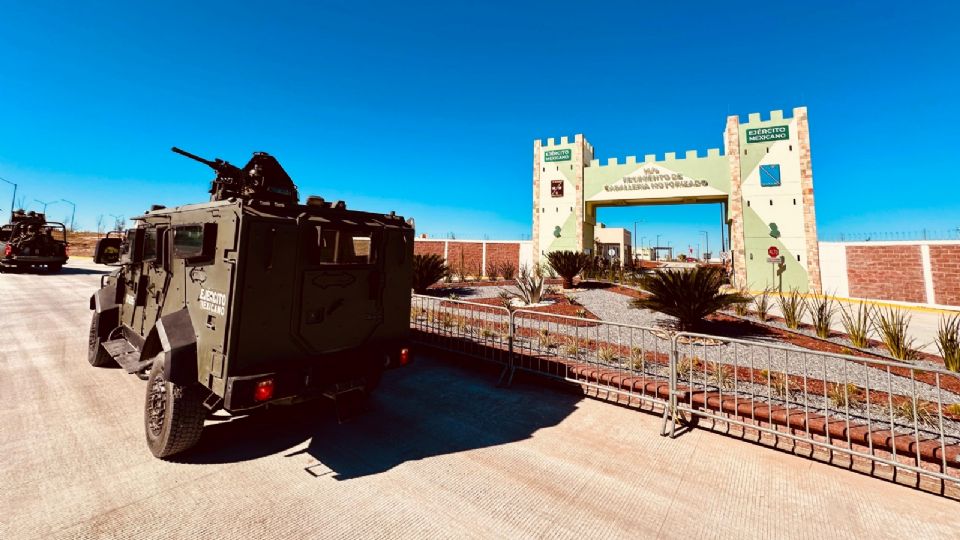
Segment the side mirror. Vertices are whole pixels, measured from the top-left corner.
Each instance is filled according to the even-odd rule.
[[[95,263],[108,265],[115,264],[119,261],[121,250],[121,246],[122,238],[116,237],[109,237],[98,240],[94,251],[94,255],[93,259]]]

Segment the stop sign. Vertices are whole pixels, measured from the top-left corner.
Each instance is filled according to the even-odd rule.
[[[779,249],[775,246],[770,246],[768,249],[768,256],[772,258],[775,258],[779,256]]]

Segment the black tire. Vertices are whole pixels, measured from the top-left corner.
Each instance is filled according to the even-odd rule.
[[[384,372],[384,367],[381,365],[376,365],[370,367],[364,375],[364,392],[369,395],[379,386]]]
[[[115,362],[102,346],[99,334],[99,320],[95,312],[92,317],[88,341],[88,362],[95,367],[107,367],[115,364]]]
[[[207,413],[203,401],[208,392],[199,384],[184,386],[178,385],[165,380],[163,372],[164,357],[162,353],[155,358],[148,379],[144,411],[144,422],[147,445],[155,457],[165,459],[193,447],[200,439]]]
[[[51,264],[47,265],[47,268],[48,272],[53,273],[58,273],[60,272],[62,268],[62,264],[58,263],[56,264]]]

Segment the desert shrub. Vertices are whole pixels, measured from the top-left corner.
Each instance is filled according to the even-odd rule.
[[[935,407],[928,403],[919,400],[915,403],[911,397],[903,400],[894,407],[894,414],[901,419],[912,424],[916,420],[919,425],[932,426],[938,421]]]
[[[551,333],[546,329],[541,329],[538,333],[538,341],[540,348],[547,349],[556,347],[556,341]]]
[[[579,343],[575,340],[572,340],[565,343],[562,347],[562,351],[565,356],[572,357],[576,357],[579,355],[580,349]]]
[[[599,361],[605,363],[610,364],[614,363],[617,359],[617,355],[615,349],[612,347],[606,346],[602,346],[597,349],[597,357]]]
[[[957,417],[960,417],[960,403],[954,403],[944,407],[944,412]]]
[[[829,386],[827,396],[832,405],[837,408],[856,407],[862,402],[860,389],[855,385],[851,383],[845,384],[835,384]]]
[[[780,397],[785,397],[793,391],[793,386],[788,376],[783,373],[777,372],[771,372],[767,370],[760,370],[760,376],[764,384],[767,384],[769,389],[773,395]]]
[[[848,310],[841,305],[840,310],[841,320],[844,330],[855,347],[861,348],[865,348],[869,347],[869,335],[870,323],[872,316],[872,308],[866,304],[858,304],[856,308],[852,307]]]
[[[728,365],[716,362],[712,362],[707,365],[708,379],[708,384],[712,384],[721,389],[728,389],[734,387],[734,371],[732,367]]]
[[[516,285],[519,292],[515,295],[528,305],[540,303],[544,290],[544,279],[541,273],[536,271],[531,271],[528,267],[524,266],[520,271]]]
[[[876,310],[874,317],[874,325],[884,344],[893,357],[899,360],[909,361],[915,359],[917,355],[914,345],[914,338],[909,335],[909,325],[911,317],[901,310],[893,308],[881,308]]]
[[[500,272],[500,268],[499,264],[495,263],[490,263],[487,268],[487,277],[493,281],[497,281],[499,277]]]
[[[413,259],[413,282],[412,286],[415,293],[422,294],[426,292],[427,288],[443,279],[449,275],[449,269],[441,256],[434,254],[416,254]]]
[[[516,267],[514,264],[504,261],[499,266],[499,272],[502,277],[507,280],[513,279],[516,275]]]
[[[814,294],[805,302],[806,308],[809,313],[817,336],[824,339],[828,338],[830,334],[830,326],[832,322],[832,318],[835,312],[835,307],[831,298],[825,295],[819,294]]]
[[[941,355],[948,370],[955,372],[960,372],[960,314],[956,314],[949,317],[941,317],[938,327],[938,331],[936,337],[936,344]]]
[[[630,357],[630,363],[631,367],[635,370],[644,370],[645,366],[645,357],[642,349],[638,347],[631,348]]]
[[[800,324],[805,306],[804,302],[797,289],[793,289],[786,295],[780,293],[777,300],[780,310],[783,315],[787,327],[793,329],[797,329]]]
[[[771,307],[770,296],[772,292],[772,288],[766,288],[758,295],[753,298],[753,303],[757,316],[760,320],[766,322],[769,318],[769,312]]]
[[[579,301],[577,300],[575,296],[569,294],[565,294],[564,297],[567,302],[571,305],[576,306],[580,305]]]
[[[584,308],[578,308],[575,313],[577,318],[586,318],[587,316],[587,310]]]
[[[703,370],[703,361],[697,356],[692,356],[692,357],[684,355],[676,362],[676,375],[678,379],[685,380],[691,380],[695,377],[696,373]]]
[[[497,335],[495,331],[485,327],[480,330],[480,336],[485,339],[491,339]]]
[[[583,271],[589,260],[589,256],[581,252],[567,251],[554,251],[547,254],[547,258],[549,265],[562,279],[562,285],[564,289],[568,289],[573,288],[573,281],[575,277]]]
[[[658,270],[641,278],[640,286],[650,294],[646,297],[636,299],[631,302],[631,307],[650,309],[678,318],[680,329],[692,329],[699,325],[705,317],[717,311],[750,300],[736,293],[726,293],[719,291],[723,281],[722,273],[718,269],[710,267],[699,267],[684,271]]]

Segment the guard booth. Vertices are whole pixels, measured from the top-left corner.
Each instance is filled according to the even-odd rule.
[[[594,254],[598,227],[597,210],[604,207],[708,203],[721,204],[723,211],[724,236],[728,238],[734,285],[756,291],[769,287],[796,288],[804,292],[822,290],[815,216],[809,132],[806,107],[799,107],[787,118],[782,111],[773,111],[764,118],[753,112],[744,123],[738,116],[728,116],[723,135],[723,149],[690,150],[679,156],[673,152],[608,159],[602,164],[584,135],[534,141],[533,156],[533,250],[541,262],[550,251],[570,250]],[[777,248],[779,260],[770,263],[768,249]]]

